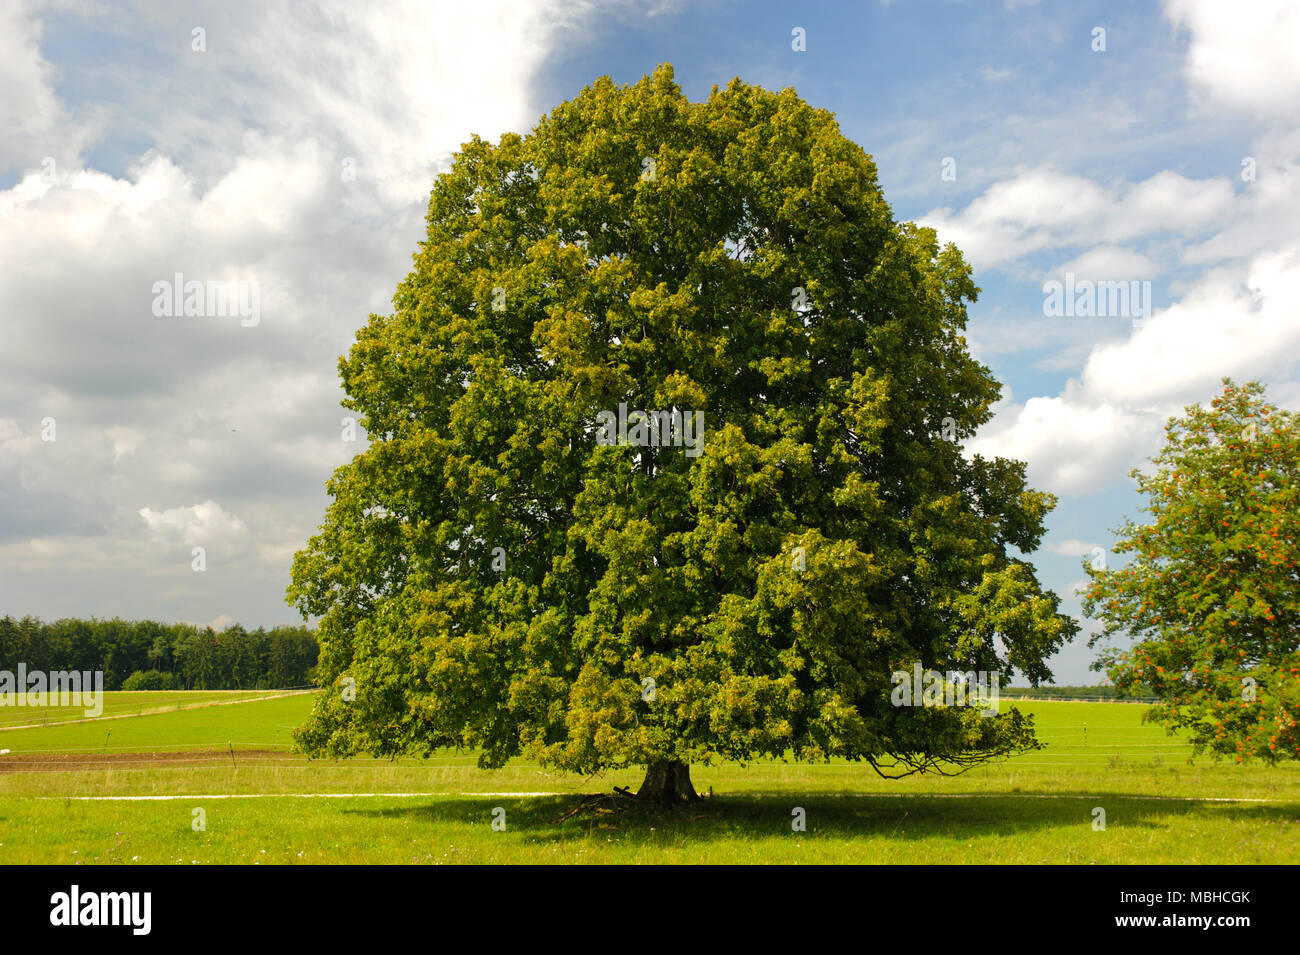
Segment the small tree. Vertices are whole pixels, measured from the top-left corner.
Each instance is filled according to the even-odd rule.
[[[1105,623],[1090,646],[1128,633],[1136,641],[1129,647],[1108,646],[1093,667],[1107,670],[1118,687],[1132,689],[1145,683],[1161,700],[1147,715],[1171,730],[1189,730],[1196,752],[1273,760],[1300,756],[1296,724],[1300,709],[1300,480],[1300,419],[1263,401],[1263,388],[1254,382],[1238,387],[1224,378],[1224,390],[1206,409],[1196,404],[1168,422],[1166,446],[1154,460],[1155,474],[1132,472],[1148,502],[1149,523],[1124,522],[1115,551],[1134,555],[1123,569],[1085,566],[1091,578],[1083,609]]]
[[[373,316],[339,366],[349,399],[372,443],[329,481],[333,499],[319,532],[295,558],[289,596],[305,614],[321,615],[319,683],[327,688],[298,739],[308,753],[422,754],[444,746],[477,747],[489,768],[520,754],[578,773],[644,764],[643,797],[668,801],[693,797],[689,763],[773,757],[862,759],[884,775],[966,766],[1035,745],[1029,720],[1014,709],[990,719],[969,708],[891,705],[894,673],[925,669],[1049,678],[1044,659],[1077,629],[1020,555],[1038,547],[1052,496],[1026,489],[1021,462],[964,457],[958,443],[989,419],[1001,387],[965,348],[965,304],[978,293],[958,250],[939,247],[933,231],[892,220],[869,156],[791,90],[774,93],[735,82],[700,104],[686,100],[665,66],[629,88],[602,79],[542,119],[532,135],[470,141],[432,189],[426,237],[387,317]]]
[[[164,674],[156,670],[147,671],[135,671],[123,681],[121,688],[124,691],[153,691],[173,689],[171,674]]]

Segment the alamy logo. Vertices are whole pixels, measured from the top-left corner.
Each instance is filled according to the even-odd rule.
[[[970,706],[978,708],[981,716],[995,716],[999,706],[1000,673],[981,671],[950,671],[946,674],[933,670],[924,670],[918,661],[911,671],[895,671],[890,680],[895,685],[891,695],[891,704],[897,707],[906,706]]]
[[[7,670],[0,670],[0,706],[35,707],[57,706],[66,707],[82,706],[86,717],[94,718],[102,714],[103,671],[28,671],[24,663],[20,663],[16,674]]]
[[[56,892],[51,897],[50,923],[54,926],[130,926],[136,936],[148,935],[151,930],[151,892],[81,892],[78,885],[73,884],[68,892]]]
[[[174,281],[160,280],[153,283],[152,290],[155,297],[152,304],[152,314],[157,317],[241,317],[241,327],[256,327],[260,322],[260,288],[256,279],[223,282],[210,280],[205,283],[197,280],[186,281],[182,273],[175,273]]]
[[[688,412],[677,409],[654,411],[628,410],[626,402],[621,402],[617,414],[611,411],[601,411],[596,415],[600,426],[597,436],[598,445],[635,445],[645,447],[685,446],[687,457],[697,457],[701,453],[704,434],[703,411]]]
[[[1043,313],[1045,317],[1121,317],[1145,320],[1151,316],[1152,282],[1148,280],[1100,281],[1083,280],[1077,282],[1073,272],[1066,272],[1064,283],[1053,280],[1044,283],[1042,289],[1044,294]]]

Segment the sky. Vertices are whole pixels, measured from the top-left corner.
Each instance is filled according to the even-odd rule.
[[[1300,407],[1300,103],[1300,4],[1262,0],[1167,0],[1163,3],[939,2],[750,3],[674,0],[643,4],[581,0],[478,0],[472,4],[224,1],[188,4],[6,1],[0,19],[0,614],[53,618],[99,616],[267,626],[299,619],[284,598],[291,558],[323,516],[327,476],[359,450],[344,429],[336,362],[370,312],[385,313],[422,235],[430,185],[463,141],[529,130],[544,113],[602,75],[630,84],[666,61],[692,101],[736,77],[770,89],[792,87],[811,104],[834,112],[843,132],[873,156],[894,217],[931,226],[971,262],[981,294],[969,310],[968,345],[1004,386],[996,414],[965,450],[1026,460],[1031,484],[1060,498],[1033,564],[1085,631],[1050,662],[1059,684],[1098,682],[1077,593],[1084,559],[1109,555],[1118,525],[1143,504],[1128,473],[1158,452],[1165,419],[1216,394],[1222,376],[1264,382],[1274,404]],[[1105,315],[1051,314],[1047,282],[1120,282],[1146,306],[1136,320],[1112,301]],[[198,319],[165,315],[176,278],[231,283],[246,294],[242,313]]]

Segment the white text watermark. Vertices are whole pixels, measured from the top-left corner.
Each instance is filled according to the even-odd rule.
[[[19,663],[17,673],[0,669],[0,706],[34,707],[83,707],[85,717],[94,718],[101,715],[103,706],[103,671],[28,671],[25,664]]]
[[[895,671],[891,678],[894,688],[891,694],[891,704],[895,706],[970,706],[978,708],[983,716],[997,715],[999,703],[1000,673],[983,671],[950,671],[946,673],[924,669],[918,661],[911,671]]]

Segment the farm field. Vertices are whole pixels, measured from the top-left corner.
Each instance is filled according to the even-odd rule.
[[[695,788],[708,796],[697,807],[654,816],[635,806],[620,812],[593,810],[564,818],[586,795],[639,784],[640,769],[585,778],[548,772],[521,760],[495,772],[477,769],[474,754],[446,752],[428,760],[309,761],[291,752],[291,730],[308,715],[313,697],[307,693],[134,716],[131,710],[212,702],[221,694],[107,694],[102,719],[0,731],[0,821],[0,863],[167,863],[718,862],[1233,863],[1300,862],[1300,766],[1240,766],[1203,757],[1190,764],[1187,745],[1140,721],[1145,704],[1004,701],[1034,715],[1044,749],[957,776],[882,780],[869,767],[841,762],[807,765],[769,761],[692,767]],[[791,831],[795,810],[806,814],[807,831]],[[1096,808],[1105,811],[1106,829],[1093,829]],[[204,813],[204,831],[192,829],[196,808]],[[494,815],[505,820],[504,832],[492,829]],[[158,699],[151,708],[135,698]]]
[[[291,691],[266,690],[195,690],[191,691],[138,691],[134,692],[112,691],[104,692],[102,711],[98,718],[121,716],[137,716],[184,708],[222,704],[279,696]],[[0,707],[0,730],[19,727],[87,719],[84,705],[66,706],[48,705],[37,707],[28,705]]]

